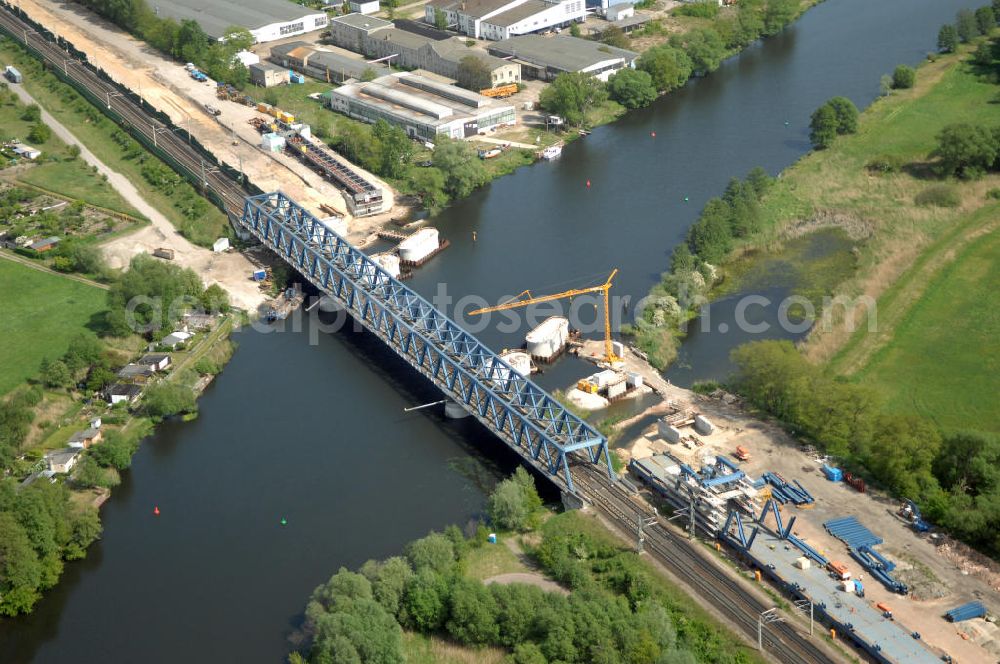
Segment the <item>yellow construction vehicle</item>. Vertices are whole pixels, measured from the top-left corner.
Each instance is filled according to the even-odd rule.
[[[492,312],[512,309],[565,298],[570,298],[580,295],[601,292],[603,296],[603,300],[605,335],[605,361],[611,364],[622,360],[613,353],[610,317],[609,292],[612,285],[612,281],[619,270],[615,268],[604,283],[600,285],[581,289],[576,289],[554,294],[536,297],[532,296],[529,290],[524,291],[513,300],[500,305],[480,309],[469,312],[469,315],[477,315]]]

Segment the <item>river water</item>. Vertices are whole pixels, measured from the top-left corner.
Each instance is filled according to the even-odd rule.
[[[397,553],[405,542],[449,523],[465,524],[480,514],[490,484],[518,463],[488,432],[472,421],[446,422],[435,408],[404,415],[403,408],[436,399],[435,390],[363,332],[327,333],[307,319],[299,331],[265,334],[248,330],[235,335],[239,347],[228,367],[200,400],[201,415],[195,422],[167,424],[145,442],[103,512],[105,532],[85,561],[73,564],[30,616],[0,622],[0,662],[74,662],[283,661],[289,638],[310,590],[338,568]],[[707,199],[720,193],[728,179],[759,165],[776,174],[808,150],[808,115],[831,95],[845,95],[863,108],[877,95],[879,77],[901,63],[917,63],[935,43],[938,27],[973,2],[961,0],[827,0],[778,37],[752,47],[709,76],[567,147],[558,163],[540,163],[498,180],[443,213],[434,221],[453,246],[419,271],[410,284],[431,297],[443,282],[454,299],[474,293],[490,301],[528,289],[543,292],[575,287],[620,268],[613,292],[639,300],[667,267],[670,253]],[[713,305],[712,331],[690,335],[672,377],[679,383],[726,373],[728,350],[746,339],[741,333],[718,334],[718,323],[733,320],[732,299]],[[538,379],[547,388],[565,387],[588,369],[574,359],[554,366]],[[476,333],[494,348],[519,345],[524,334],[497,331],[495,324]],[[758,310],[762,322],[773,321],[774,311]]]

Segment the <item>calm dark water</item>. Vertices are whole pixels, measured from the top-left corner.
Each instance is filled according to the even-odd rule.
[[[0,622],[0,662],[174,662],[283,661],[288,637],[311,589],[338,568],[397,553],[406,541],[451,523],[464,523],[481,513],[486,485],[517,462],[484,430],[472,421],[448,422],[431,410],[405,415],[402,408],[437,399],[433,389],[363,333],[317,334],[317,345],[309,345],[309,329],[295,334],[238,333],[239,351],[202,400],[198,421],[166,425],[145,443],[103,512],[105,535],[84,561],[71,566],[30,617]],[[775,174],[806,152],[808,115],[828,97],[842,93],[863,107],[877,95],[879,77],[900,63],[916,63],[934,44],[938,27],[971,2],[957,0],[827,0],[782,35],[731,60],[716,73],[568,147],[559,163],[541,163],[501,179],[435,219],[453,247],[422,269],[411,283],[429,297],[444,282],[455,298],[474,293],[491,300],[529,288],[539,292],[561,290],[621,268],[614,292],[639,300],[667,267],[668,255],[707,199],[720,192],[728,179],[759,164]],[[678,382],[724,374],[728,350],[744,338],[713,331],[690,336]],[[564,387],[588,369],[578,361],[564,361],[539,378],[546,387]],[[524,337],[487,327],[479,336],[496,348],[518,345]],[[729,299],[713,306],[713,328],[733,316]]]

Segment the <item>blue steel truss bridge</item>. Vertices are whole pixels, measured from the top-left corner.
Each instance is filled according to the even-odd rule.
[[[424,376],[433,382],[445,395],[477,419],[531,465],[550,478],[558,487],[577,494],[572,468],[581,464],[606,467],[608,478],[614,480],[606,438],[529,379],[518,374],[509,364],[410,288],[394,278],[368,256],[319,222],[317,218],[280,192],[247,197],[239,225],[285,261],[321,291],[331,297],[367,329]]]

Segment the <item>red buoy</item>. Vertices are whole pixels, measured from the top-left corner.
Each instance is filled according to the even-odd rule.
[[[651,137],[655,138],[656,136],[656,132],[654,131],[651,132]]]
[[[155,516],[159,516],[160,515],[160,511],[158,507],[159,506],[154,506],[154,510],[153,513]]]
[[[586,182],[586,187],[589,188],[591,187],[591,181],[588,179]]]

